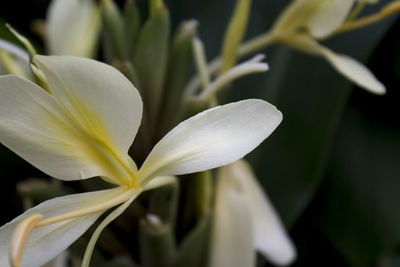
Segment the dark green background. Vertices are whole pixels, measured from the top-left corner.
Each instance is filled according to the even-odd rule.
[[[324,43],[335,51],[352,56],[365,63],[387,87],[387,94],[383,96],[372,95],[356,87],[334,71],[323,59],[308,56],[279,45],[260,51],[266,54],[271,71],[244,78],[237,82],[232,90],[232,100],[247,98],[262,98],[276,105],[284,113],[284,120],[275,133],[248,157],[252,163],[258,176],[289,230],[297,246],[299,255],[296,266],[400,266],[400,129],[398,116],[400,80],[400,21],[393,17],[372,26],[337,36]],[[210,60],[219,53],[224,31],[235,1],[192,0],[166,1],[175,27],[181,20],[194,18],[199,21],[199,35],[204,42]],[[2,206],[1,224],[6,222],[21,212],[21,203],[14,191],[17,181],[36,176],[45,176],[2,146],[0,152],[0,195]],[[47,0],[34,0],[1,4],[0,17],[14,26],[36,42],[39,48],[42,44],[39,38],[30,32],[29,23],[36,18],[44,17]],[[246,39],[266,31],[280,12],[289,1],[277,0],[258,0],[253,2],[252,14]],[[377,6],[366,9],[364,13],[371,13],[389,1],[385,0]],[[266,264],[260,257],[260,265]]]

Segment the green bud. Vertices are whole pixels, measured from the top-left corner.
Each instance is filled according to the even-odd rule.
[[[192,49],[192,41],[196,31],[197,21],[192,20],[181,23],[174,35],[171,49],[170,49],[167,74],[163,99],[161,116],[160,121],[160,129],[159,135],[162,136],[172,128],[177,123],[180,113],[184,88],[189,78],[191,70],[191,65],[193,60]]]
[[[132,64],[130,62],[126,61],[123,62],[116,60],[114,61],[113,61],[112,65],[124,74],[132,83],[136,88],[140,88],[140,86],[136,71]]]
[[[168,222],[174,228],[176,220],[177,213],[179,201],[179,184],[175,183],[170,185],[159,188],[151,192],[151,197],[149,201],[149,206],[148,211],[153,214],[155,214],[160,217],[163,221]]]
[[[164,4],[162,0],[150,0],[149,3],[150,11],[150,15],[153,16],[159,9],[164,7]]]
[[[173,266],[176,267],[185,267],[189,266],[194,267],[199,267],[206,266],[208,255],[208,248],[210,236],[211,228],[211,215],[207,214],[196,224],[195,228],[190,231],[185,237],[180,245],[179,250],[176,261]]]
[[[176,252],[176,246],[174,234],[172,229],[171,224],[164,224],[157,216],[152,214],[148,214],[146,219],[141,220],[139,227],[139,243],[142,266],[149,267],[170,267],[175,258]]]
[[[150,133],[154,133],[154,125],[157,124],[157,118],[161,101],[168,57],[168,50],[170,30],[170,21],[168,9],[162,7],[149,17],[145,23],[140,33],[137,45],[133,62],[136,69],[141,87],[139,90],[141,91],[145,105],[147,108],[147,117],[150,124],[149,129]]]
[[[202,219],[206,215],[211,213],[213,200],[213,190],[212,171],[205,171],[197,173],[185,175],[182,181],[182,193],[185,203],[183,203],[182,214],[181,227],[185,230],[190,227],[196,222]]]
[[[126,51],[124,35],[125,34],[123,18],[120,11],[116,5],[112,0],[102,0],[103,16],[104,26],[106,33],[106,35],[109,40],[112,52],[114,57],[121,60],[126,58]]]
[[[213,199],[213,189],[212,172],[210,171],[205,171],[194,174],[196,175],[195,179],[196,185],[195,184],[197,199],[197,209],[196,207],[197,213],[197,218],[201,218],[205,215],[211,212],[212,205]]]
[[[125,36],[125,40],[127,52],[128,59],[134,59],[131,57],[133,57],[140,28],[140,13],[137,6],[135,1],[133,0],[128,0],[125,2],[124,9],[124,18]]]

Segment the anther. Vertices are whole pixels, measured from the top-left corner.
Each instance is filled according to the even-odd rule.
[[[41,214],[33,214],[19,223],[16,228],[13,234],[10,245],[9,250],[9,257],[10,263],[12,267],[19,267],[20,265],[21,259],[25,244],[30,234],[37,224],[43,217]]]

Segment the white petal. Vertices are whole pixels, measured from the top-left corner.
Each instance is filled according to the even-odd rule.
[[[56,256],[64,250],[84,233],[96,220],[104,211],[88,215],[67,220],[44,226],[34,229],[28,239],[23,251],[22,262],[21,267],[25,266],[30,267],[41,266]],[[121,192],[121,188],[86,193],[70,195],[45,201],[37,206],[28,210],[9,223],[0,228],[0,266],[8,266],[9,244],[12,235],[19,222],[33,214],[38,213],[42,214],[44,218],[48,218],[75,210],[89,207],[100,202],[117,197]]]
[[[287,265],[293,262],[296,257],[296,250],[291,240],[285,230],[277,213],[259,184],[251,168],[244,160],[241,160],[226,167],[226,168],[230,168],[230,175],[241,181],[239,182],[244,190],[248,204],[248,207],[252,217],[256,250],[260,251],[260,252],[275,265]]]
[[[309,38],[308,36],[299,34],[294,36],[290,38],[284,39],[284,43],[285,42],[294,47],[305,52],[325,57],[332,65],[337,71],[361,87],[372,93],[377,94],[384,94],[386,90],[385,86],[380,82],[370,70],[363,65],[357,61],[347,56],[343,55],[337,54],[325,47],[321,45],[313,39]]]
[[[139,171],[139,183],[154,176],[169,175],[177,175],[196,172],[214,168],[228,164],[237,160],[243,157],[250,152],[272,133],[282,120],[282,114],[273,106],[265,101],[259,100],[251,99],[216,107],[205,111],[181,123],[173,129],[155,146]]]
[[[209,267],[250,267],[255,266],[256,258],[256,252],[254,244],[253,227],[253,221],[246,196],[240,183],[236,178],[231,176],[231,170],[227,167],[223,167],[218,174],[217,181],[216,196],[209,253],[210,257]]]
[[[123,170],[116,169],[120,164],[112,164],[114,159],[109,151],[109,147],[100,146],[93,138],[93,134],[85,132],[85,126],[80,129],[73,120],[57,103],[54,98],[41,88],[29,81],[15,76],[10,75],[0,77],[0,141],[6,146],[33,165],[51,176],[66,180],[81,179],[96,176],[106,176],[112,178],[116,175],[123,177],[128,177]]]
[[[385,86],[379,81],[371,71],[359,62],[354,59],[349,57],[345,55],[336,54],[330,50],[326,49],[323,53],[327,59],[335,68],[339,72],[354,82],[359,86],[367,90],[372,93],[377,94],[385,94],[386,90]]]
[[[126,154],[133,141],[141,121],[142,113],[142,103],[141,98],[137,90],[124,75],[112,67],[103,63],[89,59],[67,56],[35,56],[34,63],[37,64],[47,79],[50,89],[56,98],[71,114],[77,122],[87,129],[96,138],[104,142],[111,142],[110,146],[116,148],[118,153]]]
[[[326,36],[330,34],[334,31],[341,25],[342,25],[349,13],[355,1],[353,0],[326,0],[321,2],[315,12],[314,11],[307,21],[307,25],[312,35],[317,38]]]
[[[50,175],[63,179],[79,179],[84,173],[87,177],[98,175],[101,169],[93,165],[94,163],[86,156],[81,153],[87,146],[81,141],[81,137],[71,125],[70,127],[70,122],[57,105],[53,98],[42,89],[33,83],[15,76],[4,76],[0,78],[0,141],[9,148],[39,169]]]
[[[49,54],[60,55],[71,55],[85,57],[89,57],[93,56],[100,27],[101,18],[99,9],[92,0],[53,0],[49,7],[47,15],[47,26],[48,30],[47,41],[47,45],[49,50]]]

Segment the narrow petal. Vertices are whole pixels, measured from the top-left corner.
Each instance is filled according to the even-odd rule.
[[[251,99],[216,107],[205,111],[181,123],[167,134],[153,149],[145,161],[139,172],[139,183],[156,176],[169,175],[177,175],[196,172],[214,168],[228,164],[237,160],[243,157],[250,152],[272,133],[282,120],[282,114],[273,106],[265,101],[259,100]]]
[[[91,135],[85,133],[84,129],[80,129],[57,103],[54,98],[41,88],[29,81],[12,75],[0,76],[0,141],[7,147],[39,169],[52,176],[66,180],[81,179],[96,176],[103,176],[112,177],[117,173],[129,178],[123,171],[115,169],[118,164],[111,164],[107,149],[97,144]]]
[[[47,45],[49,54],[58,55],[71,55],[85,57],[93,57],[96,43],[100,30],[101,14],[98,6],[96,6],[92,0],[53,0],[49,7],[47,15],[47,28],[48,26]]]
[[[377,94],[384,94],[386,90],[385,86],[379,81],[371,71],[359,62],[345,55],[337,54],[325,47],[321,45],[317,42],[309,37],[305,35],[300,34],[283,40],[291,46],[298,49],[310,54],[322,56],[326,58],[338,72],[361,87],[372,93]]]
[[[335,68],[339,72],[346,77],[351,80],[359,86],[367,90],[372,93],[382,95],[380,94],[385,94],[386,90],[385,86],[379,81],[371,71],[359,62],[352,58],[345,55],[336,54],[328,49],[326,49],[322,52],[327,59]]]
[[[234,177],[239,180],[239,184],[243,187],[244,194],[247,201],[249,210],[251,214],[253,224],[255,243],[255,248],[259,251],[269,260],[276,265],[287,265],[293,262],[296,257],[296,250],[283,225],[277,213],[259,184],[251,168],[243,159],[225,167],[229,169],[231,177]]]
[[[86,249],[85,252],[82,263],[81,267],[89,267],[90,262],[93,251],[96,243],[101,233],[108,224],[109,224],[125,211],[141,192],[140,190],[135,194],[128,200],[121,205],[110,213],[100,224],[96,229],[92,236]]]
[[[26,243],[23,252],[21,267],[33,267],[40,266],[51,260],[64,250],[84,233],[97,219],[104,211],[99,212],[39,227],[33,230]],[[121,192],[120,188],[87,193],[70,195],[49,200],[42,203],[35,207],[28,210],[24,213],[0,228],[0,266],[9,266],[9,247],[11,238],[15,229],[19,222],[32,215],[38,213],[43,214],[43,219],[55,216],[79,209],[87,208],[99,203],[118,196]]]
[[[111,148],[115,148],[117,154],[126,154],[133,141],[141,121],[142,113],[142,103],[141,98],[137,90],[124,75],[112,67],[100,62],[88,59],[69,56],[36,56],[34,60],[47,79],[51,91],[61,106],[67,110],[73,118],[81,127],[89,132],[93,137],[106,144]]]
[[[314,37],[321,38],[327,36],[337,29],[341,25],[342,25],[351,10],[355,0],[326,0],[321,2],[317,8],[308,19],[307,25],[311,33]]]
[[[224,167],[218,172],[215,206],[214,212],[210,245],[210,258],[209,267],[248,267],[255,266],[256,258],[256,252],[254,244],[253,228],[254,224],[245,194],[237,177],[232,177],[230,168]]]

